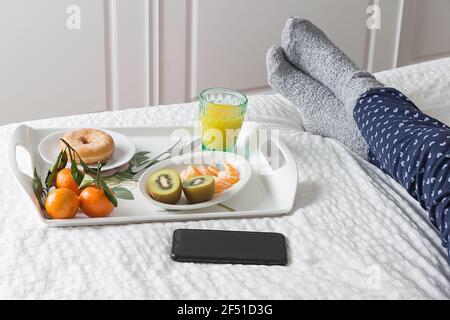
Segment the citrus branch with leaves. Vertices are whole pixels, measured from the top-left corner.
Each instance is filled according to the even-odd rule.
[[[125,188],[119,187],[110,188],[105,180],[106,178],[101,175],[102,163],[98,162],[96,168],[89,167],[81,158],[77,151],[72,147],[65,140],[61,138],[61,141],[65,144],[66,148],[60,151],[54,164],[48,169],[45,181],[45,185],[43,185],[41,179],[37,173],[36,169],[34,170],[33,189],[35,195],[41,207],[44,208],[45,199],[47,196],[50,189],[55,186],[56,177],[60,171],[66,167],[69,160],[71,161],[70,169],[73,180],[79,185],[80,189],[86,188],[87,186],[94,185],[99,189],[103,190],[106,196],[112,204],[116,207],[118,206],[117,198],[120,198],[130,200],[134,199],[133,194]],[[80,170],[79,165],[81,166],[82,170]]]

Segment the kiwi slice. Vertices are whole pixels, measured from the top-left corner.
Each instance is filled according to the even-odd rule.
[[[151,174],[146,183],[146,189],[149,195],[155,200],[163,203],[170,204],[176,204],[179,200],[181,196],[182,190],[181,181],[179,175],[175,170],[171,169],[164,169],[162,170],[158,170]]]
[[[183,182],[183,191],[188,201],[193,204],[208,201],[213,197],[215,190],[215,183],[214,179],[210,176],[204,175],[196,176],[189,179]]]

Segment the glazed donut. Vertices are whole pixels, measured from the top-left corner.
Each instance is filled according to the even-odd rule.
[[[82,128],[84,129],[78,129],[72,130],[64,134],[62,138],[75,150],[86,164],[95,164],[99,162],[104,162],[112,158],[115,147],[113,138],[108,134],[100,130],[96,129]],[[66,145],[60,140],[60,147],[63,152],[66,149]]]

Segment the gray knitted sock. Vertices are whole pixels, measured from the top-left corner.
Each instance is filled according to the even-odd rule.
[[[333,91],[337,98],[344,102],[347,112],[352,114],[358,98],[364,93],[372,88],[383,87],[381,83],[377,81],[372,74],[361,70],[353,63],[351,59],[344,54],[321,30],[308,20],[297,18],[289,18],[284,27],[282,35],[282,46],[289,61],[296,67],[325,85]]]
[[[328,88],[299,70],[288,61],[281,47],[274,46],[268,49],[266,58],[268,73],[268,81],[272,88],[284,96],[300,109],[306,130],[324,136],[334,138],[353,151],[366,159],[368,158],[368,147],[365,141],[357,127],[352,115],[344,111],[344,105]]]

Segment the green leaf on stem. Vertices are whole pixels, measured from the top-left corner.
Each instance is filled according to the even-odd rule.
[[[134,166],[134,165],[138,166],[142,164],[142,163],[146,161],[150,158],[150,157],[147,155],[151,153],[148,151],[141,151],[134,154],[134,155],[129,162],[130,166]]]
[[[47,189],[49,189],[53,186],[55,182],[56,176],[60,170],[61,170],[66,167],[67,161],[67,155],[65,151],[61,151],[58,155],[56,162],[53,165],[49,170],[47,174],[45,182]]]
[[[113,192],[108,186],[102,178],[100,178],[98,182],[99,182],[100,186],[103,190],[108,199],[109,199],[114,206],[115,207],[119,206],[116,198]]]
[[[119,178],[121,180],[125,180],[123,181],[130,180],[130,182],[133,178],[134,174],[132,173],[128,170],[126,171],[117,173],[116,175],[115,173],[115,177]]]
[[[68,160],[68,158],[66,150],[65,149],[62,155],[61,160],[58,167],[58,170],[61,170],[65,168],[67,164]]]
[[[80,189],[83,189],[90,185],[94,184],[95,180],[93,177],[87,174],[85,174],[83,179],[79,186]]]
[[[77,185],[80,185],[84,178],[84,173],[79,170],[78,167],[77,163],[74,160],[71,164],[71,174],[73,178]]]
[[[111,191],[113,191],[116,198],[118,198],[128,200],[134,200],[134,196],[132,192],[127,189],[123,187],[117,187],[119,186],[111,188]]]
[[[34,170],[33,186],[33,190],[36,197],[41,208],[44,208],[44,202],[43,200],[44,190],[41,179],[37,173],[36,168]]]

